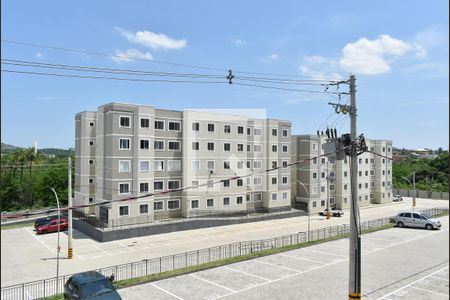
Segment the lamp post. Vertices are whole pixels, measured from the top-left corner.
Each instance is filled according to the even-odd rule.
[[[295,180],[304,188],[308,198],[308,243],[310,240],[310,200],[308,191],[304,184],[297,179]]]
[[[59,262],[60,244],[60,206],[58,197],[56,192],[54,188],[52,186],[51,189],[54,194],[56,198],[58,211],[58,226],[57,245],[57,261],[56,280],[56,293],[59,293]]]
[[[401,178],[406,180],[412,187],[413,189],[413,197],[412,206],[412,210],[414,210],[414,208],[416,205],[416,197],[415,199],[416,195],[415,182],[415,172],[412,173],[413,177],[413,181],[411,184],[411,181],[405,177],[402,176]]]

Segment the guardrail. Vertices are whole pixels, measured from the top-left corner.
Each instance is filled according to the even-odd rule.
[[[162,257],[150,259],[145,259],[140,261],[97,269],[96,270],[106,276],[115,274],[115,280],[124,280],[173,270],[239,256],[251,253],[302,243],[308,241],[308,232],[300,232],[268,239],[239,242]],[[18,300],[42,298],[54,295],[63,292],[63,286],[66,281],[73,274],[58,277],[58,291],[57,288],[57,278],[51,278],[1,288],[1,299],[11,299]],[[350,226],[346,224],[311,230],[309,236],[309,241],[315,241],[344,234],[350,234]],[[361,230],[373,229],[381,227],[391,223],[391,217],[383,218],[361,222]],[[421,211],[432,216],[446,212],[448,213],[449,208],[434,208]]]

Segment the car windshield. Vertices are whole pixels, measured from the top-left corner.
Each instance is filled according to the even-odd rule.
[[[110,282],[110,281],[105,278],[101,280],[84,284],[82,285],[81,290],[81,296],[84,297],[89,298],[87,297],[92,297],[107,293],[114,291],[114,288]]]

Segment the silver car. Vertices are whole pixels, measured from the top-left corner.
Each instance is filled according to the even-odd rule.
[[[399,228],[406,227],[411,227],[431,229],[440,229],[441,225],[440,221],[432,218],[429,216],[421,212],[406,211],[404,212],[399,212],[395,218],[395,222]]]

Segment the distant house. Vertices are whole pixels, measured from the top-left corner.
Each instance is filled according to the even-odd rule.
[[[425,148],[419,148],[419,149],[412,151],[411,154],[412,157],[421,158],[427,158],[431,159],[436,157],[436,155],[433,150]]]

